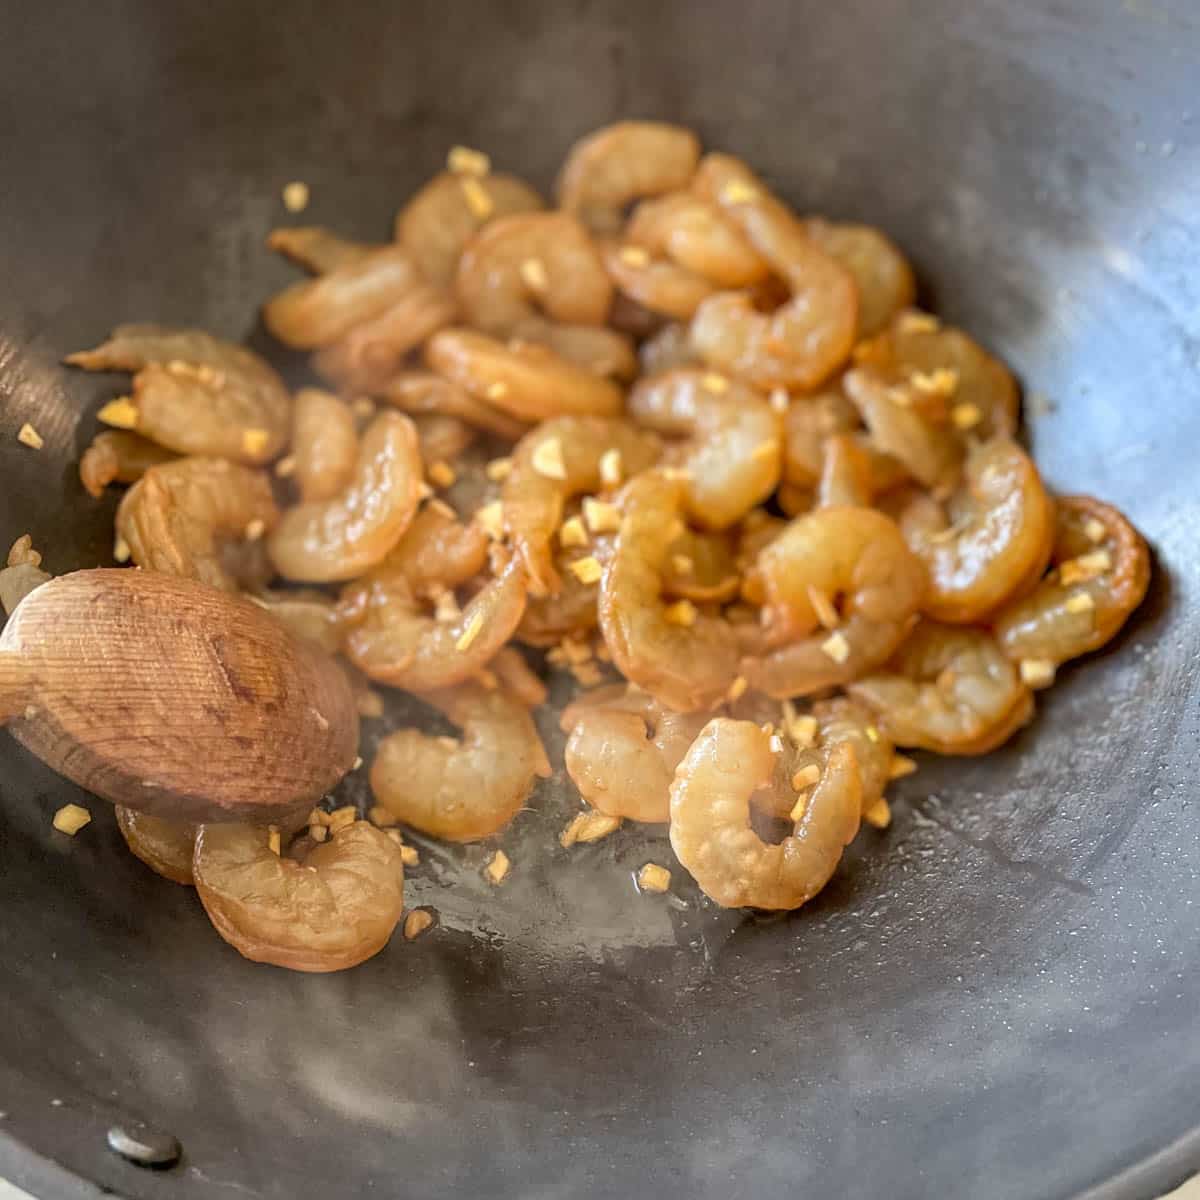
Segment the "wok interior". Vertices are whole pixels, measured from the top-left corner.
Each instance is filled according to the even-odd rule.
[[[1051,486],[1110,496],[1155,543],[1160,568],[1148,603],[1110,653],[1067,671],[1033,728],[985,762],[929,763],[902,787],[892,830],[863,837],[818,901],[785,920],[645,902],[628,877],[656,848],[641,832],[567,857],[552,840],[575,801],[555,779],[505,841],[515,873],[496,893],[476,873],[487,849],[427,852],[406,899],[438,909],[442,929],[344,976],[304,979],[249,965],[212,937],[193,896],[154,877],[125,851],[107,808],[70,844],[50,830],[50,813],[79,794],[5,739],[0,745],[3,992],[11,1029],[0,1062],[4,1170],[58,1195],[33,1151],[129,1195],[154,1195],[163,1185],[103,1151],[103,1131],[118,1117],[148,1117],[181,1137],[187,1158],[169,1182],[174,1196],[221,1195],[214,1180],[278,1197],[379,1186],[381,1194],[606,1195],[771,1195],[822,1187],[844,1195],[1066,1195],[1132,1168],[1108,1195],[1147,1195],[1185,1171],[1198,1150],[1186,1139],[1147,1167],[1134,1165],[1187,1134],[1196,1061],[1194,909],[1195,806],[1187,807],[1198,708],[1188,664],[1199,637],[1182,604],[1197,580],[1190,450],[1199,443],[1188,268],[1196,259],[1196,135],[1184,119],[1188,55],[1199,46],[1182,5],[1134,8],[926,3],[917,17],[898,6],[539,4],[444,7],[360,3],[334,20],[322,5],[127,6],[116,23],[102,11],[23,15],[10,29],[0,156],[6,165],[0,320],[0,542],[29,531],[56,573],[109,561],[113,503],[84,496],[73,467],[113,382],[67,374],[56,360],[128,318],[200,325],[263,350],[297,384],[305,373],[260,331],[255,305],[293,275],[262,246],[288,179],[309,183],[309,218],[360,238],[386,237],[395,208],[461,141],[545,188],[572,138],[621,115],[693,123],[707,145],[739,152],[800,209],[881,224],[916,262],[927,303],[1011,362],[1040,399],[1025,410],[1029,437]],[[29,419],[47,440],[37,455],[11,437]]]

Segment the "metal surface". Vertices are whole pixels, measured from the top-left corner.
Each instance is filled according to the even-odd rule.
[[[305,179],[314,199],[305,216],[361,237],[385,236],[395,206],[461,140],[544,185],[575,135],[623,114],[694,122],[708,143],[742,153],[799,206],[880,222],[915,258],[929,299],[1005,355],[1053,406],[1032,405],[1031,440],[1052,485],[1114,499],[1152,539],[1160,567],[1146,608],[1110,652],[1065,671],[1033,726],[1003,752],[978,762],[927,763],[905,784],[892,831],[863,833],[829,890],[797,916],[773,922],[708,908],[680,881],[680,904],[635,894],[628,872],[649,858],[671,863],[666,841],[633,829],[569,856],[552,840],[574,803],[556,778],[502,840],[515,865],[511,882],[492,893],[475,873],[485,849],[426,851],[408,893],[441,913],[441,928],[342,976],[304,977],[247,964],[217,939],[190,892],[155,878],[125,851],[105,806],[74,841],[51,832],[50,813],[77,793],[0,737],[0,1011],[0,1169],[42,1196],[299,1197],[315,1196],[672,1197],[1145,1197],[1200,1166],[1197,864],[1200,860],[1196,463],[1200,442],[1200,186],[1195,98],[1200,32],[1189,0],[657,3],[230,3],[201,4],[1,5],[0,78],[0,543],[29,529],[55,572],[107,561],[113,504],[84,497],[73,464],[115,382],[64,372],[55,361],[128,318],[193,323],[264,346],[254,306],[292,273],[262,249],[286,180]],[[104,1149],[108,1126],[141,1117],[181,1138],[185,1158],[167,1173],[144,1173]],[[47,438],[40,454],[13,440],[25,419]]]

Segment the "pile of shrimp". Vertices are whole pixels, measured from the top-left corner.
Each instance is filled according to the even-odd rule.
[[[911,266],[879,230],[797,214],[739,159],[703,149],[687,128],[632,120],[601,129],[571,147],[550,204],[536,189],[463,146],[400,210],[390,242],[360,242],[323,227],[275,229],[266,243],[308,273],[264,304],[264,325],[285,347],[310,352],[314,384],[293,393],[261,356],[197,330],[132,324],[68,362],[90,370],[133,372],[132,388],[100,409],[105,424],[79,465],[88,492],[127,484],[116,515],[116,559],[246,592],[297,634],[342,657],[366,717],[383,720],[389,688],[413,694],[460,731],[449,737],[400,726],[385,733],[368,768],[374,806],[302,813],[292,827],[185,826],[121,810],[118,824],[134,853],[167,878],[194,885],[219,934],[249,958],[309,972],[346,968],[378,952],[404,916],[402,867],[416,858],[405,831],[461,843],[497,837],[536,797],[538,782],[564,769],[582,797],[562,845],[604,837],[624,822],[666,825],[676,859],[715,904],[787,911],[807,903],[829,880],[861,824],[889,826],[888,784],[917,768],[901,749],[970,756],[996,749],[1026,725],[1059,666],[1110,641],[1144,597],[1150,572],[1146,544],[1120,511],[1092,497],[1052,493],[1017,438],[1018,390],[1008,369],[967,335],[917,308]],[[569,672],[576,695],[561,713],[565,761],[551,762],[531,713],[546,702],[543,670]],[[497,851],[487,877],[499,884],[510,861]]]

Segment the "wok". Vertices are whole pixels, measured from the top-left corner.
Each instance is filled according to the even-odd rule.
[[[1158,557],[1153,593],[1110,651],[1065,670],[1034,724],[1002,752],[980,761],[928,761],[902,786],[893,829],[863,834],[819,900],[784,920],[715,910],[682,885],[678,905],[635,894],[627,873],[649,858],[671,862],[665,840],[632,830],[568,857],[552,840],[575,801],[556,779],[503,840],[516,868],[508,886],[492,892],[475,873],[486,849],[426,848],[407,895],[440,911],[440,929],[346,974],[309,978],[247,963],[216,937],[191,893],[153,876],[124,849],[106,805],[74,841],[51,831],[51,812],[82,794],[0,736],[0,1111],[0,1172],[43,1197],[535,1196],[1150,1197],[1200,1166],[1200,1055],[1197,755],[1197,452],[1200,448],[1200,122],[1193,122],[1200,26],[1188,0],[803,0],[722,4],[511,0],[497,4],[252,2],[27,6],[5,0],[0,48],[0,543],[29,530],[55,573],[110,561],[113,500],[89,501],[73,467],[115,382],[66,372],[57,361],[125,319],[201,325],[269,352],[294,382],[303,376],[257,327],[256,304],[293,274],[262,247],[288,179],[311,185],[310,219],[363,238],[386,236],[395,207],[463,141],[545,187],[573,138],[618,116],[649,115],[695,124],[706,143],[742,154],[800,208],[884,225],[917,263],[925,300],[1011,361],[1039,400],[1027,405],[1028,436],[1052,486],[1111,498],[1148,534]],[[181,1138],[184,1158],[167,1172],[140,1170],[104,1149],[107,1128],[144,1120]],[[26,419],[47,439],[40,454],[14,440]]]

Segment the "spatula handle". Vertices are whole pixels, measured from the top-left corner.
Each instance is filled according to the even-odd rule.
[[[30,684],[27,669],[21,657],[14,651],[0,648],[0,724],[4,724],[16,716],[23,714],[27,704],[30,692]]]

